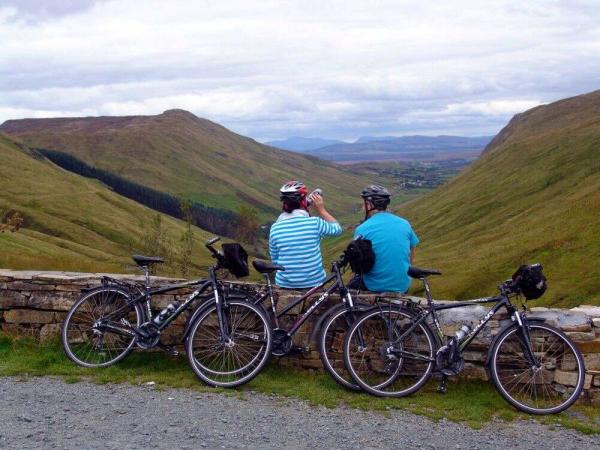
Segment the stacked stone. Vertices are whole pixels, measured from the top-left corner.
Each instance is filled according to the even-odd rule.
[[[31,336],[42,341],[54,338],[59,334],[60,326],[67,312],[82,289],[99,286],[103,275],[130,281],[143,281],[141,276],[111,274],[0,270],[0,329],[3,333],[14,336]],[[583,354],[586,366],[585,389],[585,398],[594,403],[600,403],[600,306],[582,306],[568,310],[531,307],[531,315],[543,318],[550,324],[561,329],[572,339]],[[500,312],[490,321],[464,353],[465,368],[460,377],[479,379],[487,379],[485,365],[487,354],[493,339],[511,319]],[[315,324],[324,311],[340,302],[338,294],[332,294],[311,316],[294,337],[294,344],[308,351],[280,359],[280,364],[308,370],[322,370],[315,342],[310,342],[310,335]],[[489,306],[479,305],[439,312],[439,317],[444,334],[451,337],[464,323],[474,327],[489,310]],[[165,345],[181,345],[181,337],[187,316],[182,314],[165,332],[161,339]],[[322,293],[318,293],[288,312],[280,321],[281,328],[289,329],[298,318]],[[157,311],[174,302],[180,303],[191,290],[180,290],[173,293],[152,297],[153,308]],[[422,299],[389,294],[382,295],[364,294],[354,300],[371,305],[376,301],[397,302],[408,300],[418,302]],[[303,291],[274,289],[280,311],[303,295]],[[555,371],[555,380],[567,389],[571,389],[575,379],[574,368],[564,364],[561,368]],[[167,278],[152,277],[151,282],[153,286],[181,281]],[[265,287],[245,283],[246,288],[261,292]],[[341,353],[335,363],[341,366],[343,362]]]
[[[42,342],[54,339],[59,335],[62,322],[70,308],[83,289],[100,286],[102,277],[106,275],[116,279],[143,282],[143,276],[112,274],[37,271],[17,271],[0,269],[0,331],[11,336],[30,336]],[[155,296],[152,300],[153,308],[158,311],[170,303],[179,301],[190,290],[181,290],[163,295]],[[182,314],[166,332],[162,340],[168,345],[175,344],[183,331],[186,318]],[[156,286],[169,282],[183,281],[167,278],[151,277],[151,285]]]

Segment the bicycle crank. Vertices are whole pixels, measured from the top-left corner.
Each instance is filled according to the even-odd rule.
[[[141,348],[145,349],[149,349],[153,348],[157,346],[160,340],[160,331],[156,325],[152,322],[144,322],[137,330],[137,339],[136,344]]]
[[[288,333],[282,329],[273,329],[273,341],[272,354],[276,356],[283,356],[287,354],[292,350],[293,344],[292,340]]]

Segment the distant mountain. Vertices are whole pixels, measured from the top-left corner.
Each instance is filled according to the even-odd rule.
[[[307,154],[324,159],[341,162],[409,160],[437,159],[442,158],[476,156],[482,151],[492,138],[491,136],[473,137],[447,136],[417,136],[389,137],[362,137],[357,142],[350,144],[346,143],[327,146],[306,152]]]
[[[293,151],[302,152],[313,150],[326,146],[346,143],[340,140],[325,139],[317,137],[308,138],[302,137],[291,137],[283,140],[277,140],[266,142],[264,143],[267,145],[279,148]]]
[[[92,167],[110,172],[122,178],[168,194],[189,199],[217,209],[235,211],[243,204],[250,204],[257,208],[262,219],[273,218],[279,211],[278,191],[283,182],[292,179],[304,180],[310,187],[321,187],[326,193],[328,205],[335,214],[354,214],[356,195],[361,185],[368,184],[369,179],[345,171],[333,164],[304,155],[263,145],[250,138],[236,134],[220,125],[182,110],[170,110],[155,116],[100,117],[10,120],[0,126],[1,131],[16,137],[31,147],[48,149],[68,153]]]
[[[376,141],[388,141],[398,139],[398,136],[362,136],[355,141],[355,143],[359,143],[362,144],[371,142]]]

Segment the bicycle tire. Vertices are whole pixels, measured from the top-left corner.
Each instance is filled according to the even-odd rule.
[[[410,352],[417,355],[416,351],[420,351],[419,358],[397,357],[397,361],[391,360],[389,354],[385,352],[402,333],[403,328],[411,325],[414,321],[414,315],[395,305],[384,309],[377,307],[363,313],[347,332],[344,344],[344,360],[348,371],[358,386],[371,395],[382,397],[404,397],[417,391],[428,381],[431,376],[434,365],[435,338],[429,326],[424,323],[419,324],[402,342],[404,352]],[[369,321],[373,321],[374,326],[380,325],[378,332],[369,332]],[[402,328],[398,324],[399,319],[403,321]],[[359,357],[354,356],[357,351]],[[424,359],[419,364],[419,359]]]
[[[369,305],[357,305],[358,310],[352,310],[344,305],[336,305],[324,314],[328,316],[322,324],[318,337],[319,355],[323,366],[336,382],[348,390],[361,391],[360,385],[356,384],[346,369],[343,357],[343,345],[346,333],[359,315],[362,307],[363,312]],[[344,317],[348,314],[352,314],[356,316],[349,321]],[[339,346],[339,350],[335,347]]]
[[[117,287],[101,287],[85,293],[76,301],[67,314],[63,322],[61,332],[61,343],[66,356],[77,365],[89,368],[107,367],[121,361],[132,352],[137,341],[135,337],[125,338],[109,331],[99,332],[92,327],[97,321],[107,316],[108,308],[112,306],[114,311],[128,305],[129,295],[126,291]],[[142,308],[138,303],[130,306],[120,319],[124,319],[131,323],[135,314],[135,325],[139,327],[144,317]],[[106,345],[106,336],[113,346]],[[97,311],[100,306],[102,311]]]
[[[523,354],[522,345],[522,336],[519,336],[520,326],[516,324],[503,331],[498,337],[491,351],[490,370],[492,382],[503,398],[519,410],[532,414],[556,414],[572,406],[582,392],[585,376],[585,369],[583,357],[572,341],[561,331],[549,325],[540,323],[530,323],[528,327],[530,339],[536,357],[541,358],[541,367],[534,369]],[[576,377],[574,382],[571,375],[567,375],[561,370],[561,376],[568,381],[571,386],[567,387],[554,381],[559,369],[567,369]],[[548,405],[553,398],[560,402],[552,407]],[[536,406],[526,403],[529,391],[529,402],[535,402]],[[543,401],[547,403],[546,407],[540,406]],[[512,386],[518,387],[518,391],[513,390]],[[561,349],[566,352],[561,354]]]
[[[237,325],[231,325],[231,332],[233,336],[230,343],[224,343],[220,337],[218,322],[217,307],[221,307],[215,303],[207,307],[192,323],[189,334],[186,340],[186,351],[190,365],[198,377],[205,383],[211,386],[232,388],[247,383],[260,373],[270,357],[272,345],[272,330],[268,319],[262,307],[243,300],[229,300],[222,310],[230,324],[233,314],[237,314]],[[237,346],[240,354],[235,357],[230,350]],[[238,317],[243,310],[246,310],[246,317]],[[249,345],[245,340],[254,341],[255,345]],[[249,328],[244,331],[240,327],[244,325]],[[251,319],[247,320],[250,314],[255,316]],[[214,355],[208,355],[209,351],[213,351]],[[245,349],[240,342],[245,342]],[[246,355],[245,360],[239,359]],[[256,355],[251,354],[256,349]],[[236,335],[239,340],[236,344]]]

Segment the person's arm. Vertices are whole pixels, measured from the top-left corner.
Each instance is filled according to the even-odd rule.
[[[325,209],[324,204],[323,197],[315,193],[312,197],[314,207],[317,213],[321,217],[322,221],[319,225],[319,236],[336,236],[342,233],[343,230],[337,220]]]
[[[278,254],[278,250],[274,239],[270,233],[269,240],[269,254],[272,262],[277,263]]]
[[[327,222],[331,223],[338,221],[325,209],[323,197],[318,194],[313,194],[312,198],[313,202],[313,206],[320,217]]]
[[[417,245],[418,245],[420,241],[413,229],[411,226],[410,235],[410,265],[414,264],[415,254],[415,249]]]

